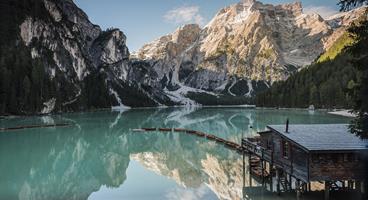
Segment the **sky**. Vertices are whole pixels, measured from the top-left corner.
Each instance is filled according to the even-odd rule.
[[[88,15],[91,22],[98,25],[103,29],[112,28],[110,27],[118,28],[124,32],[127,37],[127,46],[131,52],[136,51],[145,44],[174,31],[181,25],[191,23],[197,23],[203,26],[213,18],[220,9],[232,4],[239,2],[241,0],[102,0],[73,0]],[[305,12],[316,12],[325,17],[338,12],[337,0],[301,0]],[[264,3],[277,4],[295,2],[295,0],[260,0]]]

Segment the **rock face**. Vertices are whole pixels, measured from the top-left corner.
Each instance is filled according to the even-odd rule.
[[[309,64],[333,44],[336,39],[343,34],[346,27],[362,13],[361,9],[337,15],[329,19],[325,20],[316,14],[304,14],[300,3],[288,4],[275,6],[249,0],[223,8],[204,29],[194,24],[183,26],[171,34],[162,37],[144,46],[131,56],[126,45],[126,36],[118,29],[103,30],[90,22],[87,15],[74,4],[72,0],[29,0],[16,3],[12,8],[18,14],[16,24],[0,21],[6,27],[0,31],[1,35],[6,30],[16,30],[5,35],[14,35],[14,40],[0,42],[3,48],[14,46],[30,55],[32,61],[42,68],[38,72],[35,64],[22,66],[27,74],[21,74],[18,81],[18,86],[9,92],[0,91],[1,95],[9,98],[0,102],[0,113],[47,113],[59,111],[69,111],[116,106],[125,107],[171,105],[226,104],[244,104],[258,91],[268,87],[272,82],[285,79],[290,73]],[[35,95],[38,99],[24,98],[28,93],[36,87],[41,87]],[[45,74],[44,84],[37,84],[37,74]],[[5,77],[11,68],[7,66],[5,72],[1,71],[0,75]],[[17,87],[31,88],[17,94]],[[12,0],[5,0],[4,5],[13,6]],[[10,110],[8,105],[13,103],[12,99],[19,99]],[[3,18],[8,16],[5,8],[1,13]],[[26,9],[18,10],[31,6],[34,12],[30,12]],[[4,81],[0,84],[5,85],[10,84]],[[9,53],[8,58],[15,57]],[[4,62],[0,62],[1,67]]]
[[[133,72],[141,69],[132,69],[132,65],[129,59],[130,54],[126,44],[126,37],[123,32],[117,29],[102,31],[100,27],[91,23],[86,14],[75,5],[72,0],[64,0],[60,1],[52,0],[34,0],[40,14],[23,16],[24,20],[19,25],[19,40],[30,52],[33,59],[39,59],[43,64],[43,68],[51,82],[55,82],[57,95],[49,97],[43,96],[39,97],[45,106],[42,110],[42,113],[59,111],[74,110],[115,106],[126,107],[125,104],[132,106],[152,106],[157,105],[156,100],[147,95],[145,89],[141,88],[134,78],[136,77],[139,72]],[[54,103],[53,109],[46,105],[52,99]],[[129,76],[132,72],[136,76]]]
[[[301,3],[286,4],[275,6],[251,0],[245,0],[239,3],[223,9],[202,29],[195,25],[187,25],[180,28],[172,34],[164,36],[142,47],[134,56],[152,63],[153,67],[164,76],[171,74],[171,83],[180,83],[191,87],[214,92],[220,92],[232,95],[237,91],[245,90],[235,95],[252,95],[257,82],[266,84],[285,79],[292,73],[299,69],[312,63],[322,53],[326,51],[346,29],[348,25],[362,14],[363,8],[347,13],[342,13],[326,20],[317,14],[304,14]],[[239,80],[244,82],[248,84],[239,84]]]

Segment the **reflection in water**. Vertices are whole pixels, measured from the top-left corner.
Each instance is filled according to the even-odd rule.
[[[207,199],[241,199],[243,183],[242,158],[238,154],[212,142],[191,136],[178,133],[133,133],[132,129],[144,127],[169,127],[193,129],[213,134],[237,142],[244,136],[249,136],[260,130],[264,130],[267,124],[281,124],[289,117],[293,123],[346,123],[347,119],[318,112],[311,114],[306,111],[252,110],[233,108],[208,108],[204,109],[176,108],[150,109],[130,110],[123,112],[104,112],[71,114],[49,117],[18,118],[0,120],[0,127],[9,127],[18,125],[67,122],[75,125],[67,128],[51,128],[27,130],[0,133],[0,199],[87,199],[106,198],[113,194],[114,189],[121,191],[120,196],[129,199],[136,197],[140,199],[176,199],[180,196]],[[153,185],[163,185],[160,190]],[[136,180],[135,187],[129,186]],[[151,172],[156,175],[146,175]],[[133,171],[139,167],[140,171]],[[156,192],[163,191],[161,195]],[[133,181],[128,179],[134,177]],[[156,189],[145,189],[152,187]],[[249,184],[248,180],[244,181]]]

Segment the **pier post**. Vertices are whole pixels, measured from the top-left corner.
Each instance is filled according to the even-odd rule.
[[[273,186],[273,174],[272,167],[273,169],[271,162],[269,166],[270,168],[269,167],[270,181],[270,191],[273,192],[274,192],[273,189],[274,189]]]
[[[291,191],[292,189],[292,177],[290,173],[289,176],[289,186],[288,190]]]
[[[252,187],[252,174],[251,171],[252,173],[251,160],[251,154],[252,156],[251,152],[248,152],[248,158],[249,172],[249,186]]]
[[[261,170],[262,180],[262,184],[264,187],[265,182],[264,175],[264,166],[263,155],[262,157],[261,164],[261,168],[262,172]]]
[[[362,194],[364,194],[368,191],[365,190],[366,186],[367,185],[364,185],[368,183],[362,182],[361,185],[361,190]]]
[[[281,194],[280,189],[280,174],[278,169],[276,169],[276,173],[277,185],[276,183],[277,190],[277,194],[280,195]]]
[[[246,177],[245,172],[246,174],[245,169],[245,153],[243,150],[242,154],[243,152],[243,187],[245,187],[245,175]]]
[[[308,192],[307,191],[307,183],[303,183],[302,188],[302,193]]]
[[[245,163],[245,152],[246,151],[242,150],[243,160],[243,165],[242,170],[243,168],[243,178],[242,176],[243,180],[243,186],[242,191],[243,199],[248,199],[245,191],[245,180],[246,176]]]
[[[350,189],[354,189],[353,182],[349,180],[348,183],[348,188]]]
[[[325,181],[325,185],[324,198],[325,200],[329,200],[330,196],[330,182],[329,181]]]
[[[359,192],[361,192],[361,181],[355,181],[355,190]]]
[[[296,194],[298,200],[301,196],[301,195],[300,180],[296,180]]]
[[[361,188],[360,187],[361,192],[361,196],[362,198],[360,199],[365,199],[367,197],[366,194],[367,191],[366,190],[367,186],[366,185],[367,183],[363,181],[362,181],[360,186]]]

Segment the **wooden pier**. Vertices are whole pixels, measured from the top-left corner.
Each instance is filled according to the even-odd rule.
[[[45,128],[64,127],[67,127],[72,125],[70,124],[43,124],[39,125],[26,125],[13,127],[1,128],[0,127],[0,132],[9,131],[13,131],[27,129]]]
[[[242,153],[242,147],[241,145],[231,141],[215,136],[215,135],[202,132],[193,130],[177,128],[143,128],[139,129],[133,129],[134,132],[174,132],[181,133],[185,134],[192,135],[206,139],[211,141],[215,141],[217,143],[222,144],[227,148],[232,149],[230,150],[235,150],[239,153]]]

